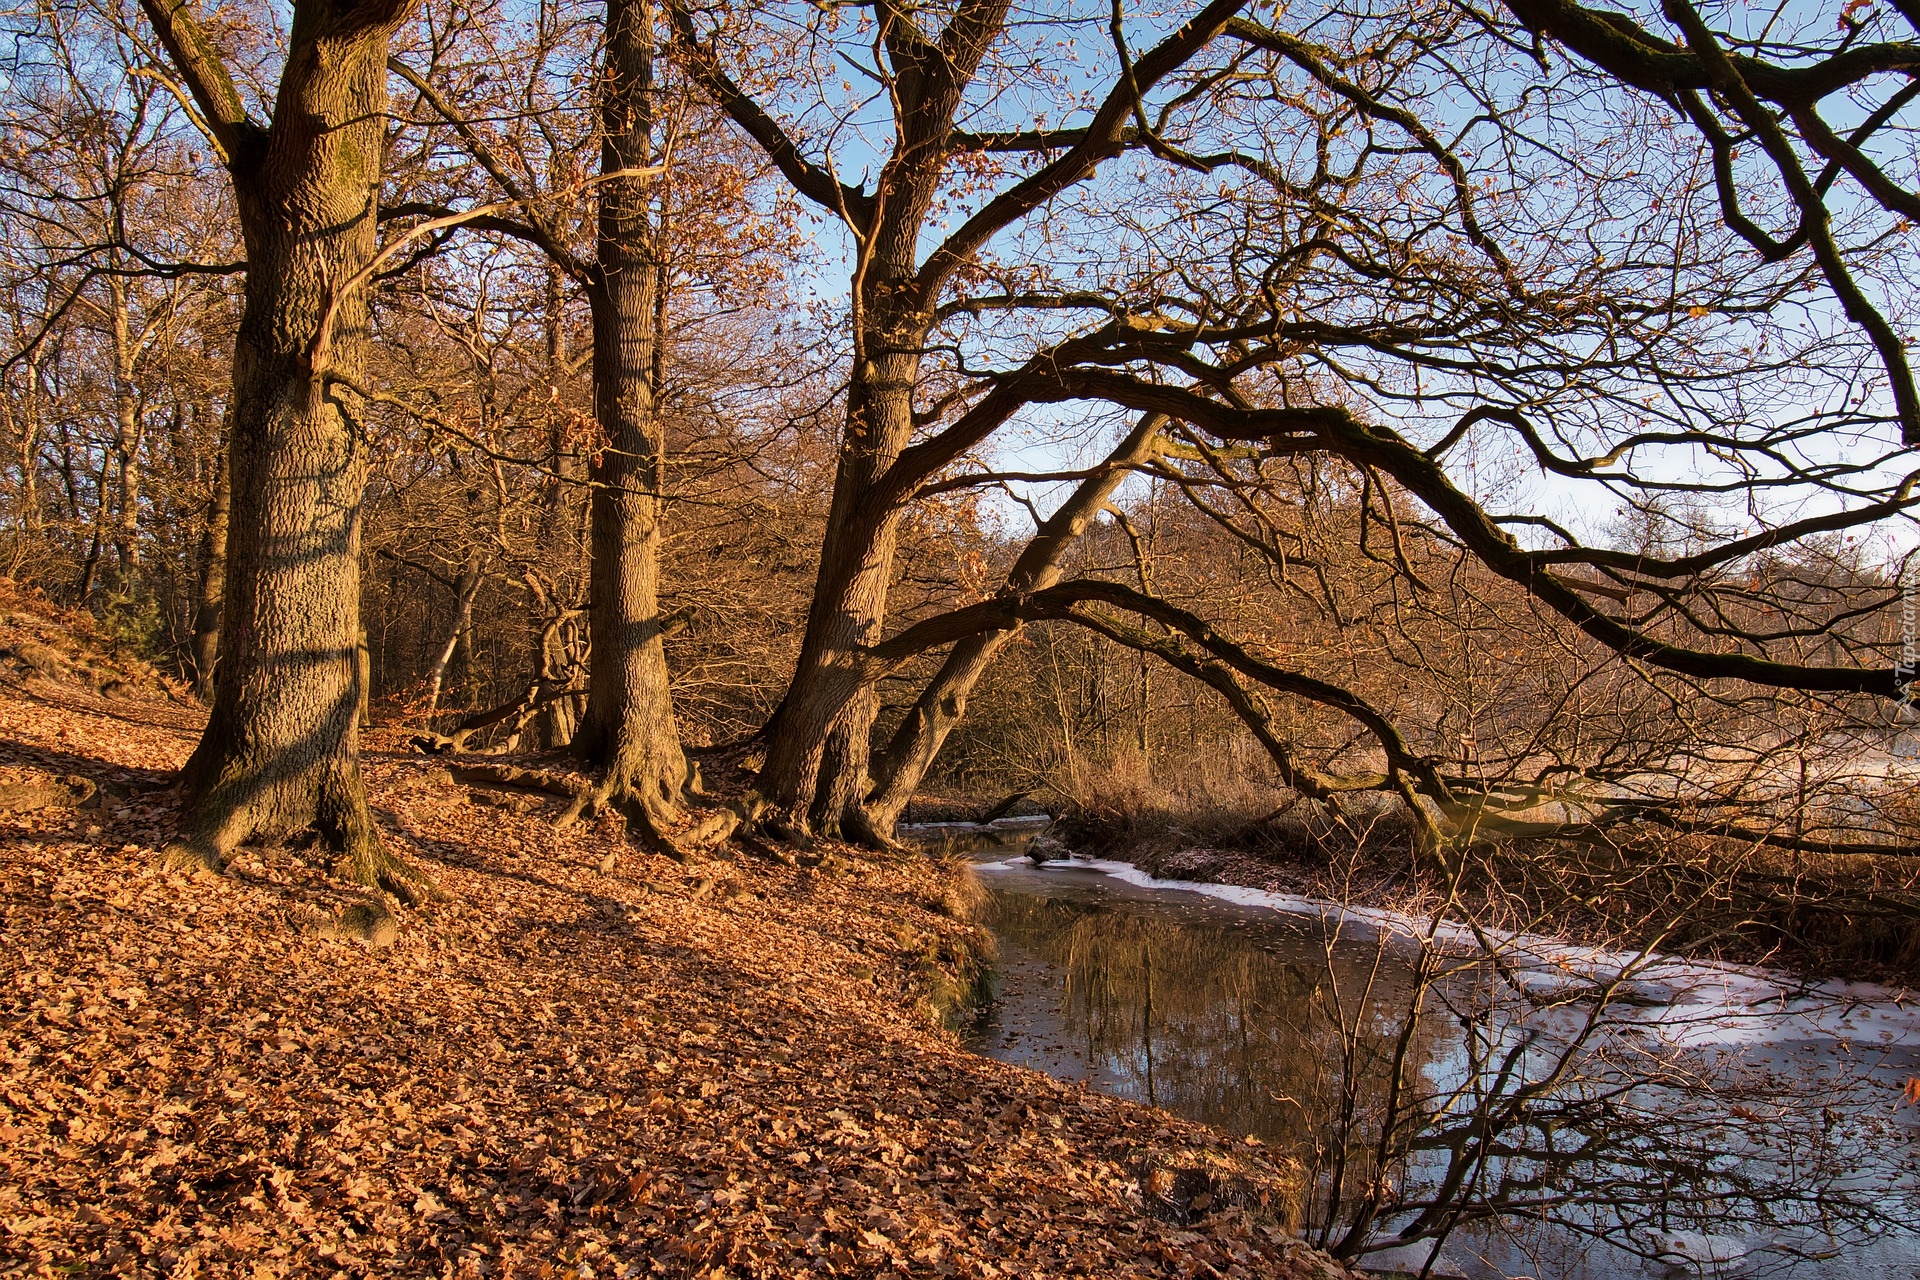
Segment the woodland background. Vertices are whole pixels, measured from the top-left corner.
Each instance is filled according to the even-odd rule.
[[[1148,816],[1317,860],[1393,837],[1509,851],[1530,839],[1680,863],[1687,848],[1798,883],[1811,857],[1897,883],[1914,838],[1900,669],[1919,407],[1905,357],[1912,306],[1914,16],[1899,4],[1607,16],[1564,4],[1389,3],[1172,12],[666,3],[400,6],[382,19],[376,235],[328,275],[362,355],[342,413],[367,476],[355,551],[369,722],[405,727],[429,750],[562,749],[591,716],[596,492],[627,484],[648,512],[609,545],[656,548],[658,600],[645,614],[671,674],[669,730],[726,786],[758,785],[793,830],[886,837],[914,791],[974,809],[1014,795],[1136,826]],[[120,642],[212,697],[236,552],[261,536],[233,519],[235,410],[233,350],[267,262],[242,236],[233,140],[285,129],[302,55],[352,24],[327,6],[185,8],[89,3],[11,12],[2,139],[0,571],[94,614]],[[633,453],[596,399],[592,277],[618,248],[648,279],[631,372],[647,392]],[[950,738],[934,758],[901,729],[937,705]],[[867,664],[854,693],[831,684],[834,656]],[[1912,931],[1889,924],[1882,958],[1904,953]],[[187,54],[216,50],[228,91]],[[938,685],[970,645],[964,688]]]

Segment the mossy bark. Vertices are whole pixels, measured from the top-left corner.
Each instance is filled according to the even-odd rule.
[[[366,355],[368,316],[364,288],[345,288],[374,256],[389,40],[411,5],[298,4],[270,125],[246,120],[206,41],[179,5],[146,5],[205,104],[231,113],[221,122],[248,260],[243,313],[236,342],[230,452],[231,512],[219,660],[209,723],[182,776],[186,800],[170,859],[216,867],[242,841],[317,827],[343,856],[352,879],[411,898],[426,888],[423,879],[385,849],[370,813],[360,770],[355,650],[359,638],[361,505],[368,461],[357,396]]]
[[[581,755],[604,768],[604,777],[584,807],[613,804],[660,836],[682,813],[689,773],[675,724],[659,603],[659,564],[665,449],[656,382],[664,353],[661,247],[648,178],[627,177],[604,180],[599,189],[597,252],[589,293],[593,325],[593,380],[596,415],[606,445],[591,467],[590,692],[573,744]],[[646,0],[609,0],[602,92],[602,173],[643,170],[654,164],[654,10]]]

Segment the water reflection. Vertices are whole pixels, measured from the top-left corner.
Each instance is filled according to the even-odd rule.
[[[1893,1114],[1888,1079],[1915,1055],[1894,1045],[1881,1062],[1842,1061],[1833,1044],[1774,1046],[1761,1053],[1682,1046],[1648,1030],[1643,1008],[1604,990],[1541,990],[1502,967],[1392,939],[1337,938],[1324,924],[1177,894],[1134,890],[1091,872],[1053,869],[990,875],[990,924],[1002,942],[1001,998],[973,1033],[981,1051],[1259,1138],[1299,1158],[1311,1174],[1310,1237],[1368,1266],[1543,1277],[1920,1275],[1920,1258],[1899,1228],[1918,1220],[1911,1196],[1912,1127]]]
[[[1340,985],[1356,993],[1372,986],[1360,1053],[1370,1075],[1384,1071],[1414,974],[1387,956],[1374,974],[1370,958],[1342,952],[1330,973],[1326,954],[1310,937],[1261,936],[1253,928],[1199,919],[1200,912],[1130,903],[999,890],[991,893],[991,926],[1002,941],[1003,985],[1017,990],[1054,985],[1055,1000],[1004,1002],[991,1011],[979,1034],[998,1037],[997,1054],[1063,1076],[1088,1079],[1107,1091],[1161,1106],[1226,1129],[1291,1144],[1310,1138],[1336,1080],[1326,1067],[1342,1055],[1330,1012]]]

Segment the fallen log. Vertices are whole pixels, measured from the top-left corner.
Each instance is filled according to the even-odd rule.
[[[497,786],[536,791],[573,799],[587,792],[590,785],[583,780],[556,772],[497,764],[452,765],[450,771],[455,781],[468,785]]]
[[[0,812],[28,812],[51,808],[79,808],[94,798],[98,789],[92,781],[78,775],[59,777],[34,769],[14,778],[0,778]]]
[[[458,754],[465,751],[468,739],[480,730],[511,720],[516,720],[516,733],[541,708],[559,699],[581,694],[585,690],[572,685],[544,689],[536,683],[524,694],[510,702],[477,714],[463,721],[449,734],[441,734],[430,731],[414,735],[409,741],[413,747],[428,755]]]

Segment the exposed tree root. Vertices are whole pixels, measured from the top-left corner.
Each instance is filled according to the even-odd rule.
[[[794,855],[778,845],[770,844],[759,839],[744,828],[734,832],[732,836],[733,842],[753,855],[786,867],[797,867],[801,864]]]
[[[808,828],[788,815],[777,813],[768,813],[760,818],[753,828],[757,833],[777,840],[792,847],[803,850],[813,850],[819,842]]]
[[[188,873],[202,872],[217,875],[225,873],[226,859],[209,844],[177,839],[164,846],[157,858],[158,863],[164,870]]]
[[[584,819],[590,819],[596,815],[612,795],[617,779],[610,775],[600,783],[577,792],[569,805],[555,820],[555,828],[563,830]]]
[[[376,839],[370,846],[364,845],[353,850],[345,860],[348,880],[368,888],[383,890],[408,906],[445,896],[432,879],[403,859],[389,851]]]
[[[876,825],[862,807],[850,807],[829,831],[816,831],[789,811],[775,807],[755,792],[751,792],[729,806],[727,811],[736,816],[738,831],[732,834],[737,841],[742,834],[773,841],[804,853],[813,853],[824,840],[836,840],[874,852],[898,854],[911,852],[910,848],[892,839]]]
[[[671,818],[669,814],[658,810],[631,787],[625,787],[611,802],[614,809],[625,817],[630,831],[641,831],[646,842],[675,861],[689,864],[697,859],[697,851],[677,839],[670,826]]]
[[[368,888],[384,890],[409,906],[444,896],[432,879],[387,849],[372,816],[356,767],[350,780],[344,780],[327,789],[315,824],[343,857],[347,879]]]
[[[877,826],[863,806],[851,805],[841,815],[841,838],[848,843],[876,852],[896,853],[905,851],[905,847],[891,838]]]
[[[678,785],[635,786],[635,771],[615,767],[591,788],[575,792],[572,802],[554,822],[560,830],[607,809],[622,815],[631,832],[638,832],[647,845],[682,863],[695,861],[726,841],[740,825],[741,817],[732,807],[697,810],[690,814],[684,802],[691,794],[683,781]]]
[[[557,772],[494,764],[454,765],[450,770],[452,778],[464,784],[484,784],[543,792],[577,801],[583,796],[590,794],[593,788],[584,785],[575,777]]]
[[[399,928],[397,919],[383,900],[376,896],[371,900],[349,905],[336,919],[316,930],[316,937],[367,942],[375,946],[390,945],[398,936]]]
[[[739,815],[725,807],[696,815],[684,838],[694,845],[709,847],[715,846],[728,840],[740,826]]]
[[[243,842],[256,837],[278,839],[304,829],[314,829],[337,856],[336,872],[348,882],[389,894],[408,906],[444,896],[430,877],[387,848],[374,821],[356,768],[348,765],[323,777],[315,786],[318,798],[298,808],[284,803],[286,797],[243,776],[232,776],[190,801],[182,815],[179,834],[159,854],[160,865],[172,870],[224,873],[229,853]]]

